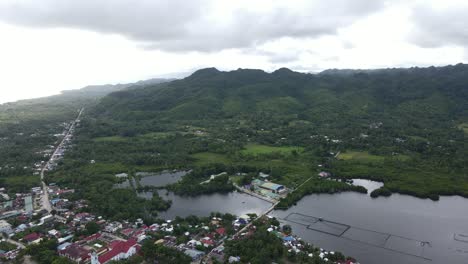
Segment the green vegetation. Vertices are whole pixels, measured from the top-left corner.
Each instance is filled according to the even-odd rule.
[[[388,188],[384,187],[381,187],[371,192],[370,196],[374,198],[380,196],[388,197],[391,196],[392,193],[391,192]]]
[[[278,219],[272,219],[260,219],[255,222],[254,221],[255,231],[252,235],[236,240],[229,240],[225,242],[225,253],[226,261],[229,256],[236,256],[240,257],[240,263],[262,264],[263,263],[308,263],[312,264],[331,263],[320,258],[320,249],[316,248],[309,244],[302,244],[301,252],[297,253],[293,251],[289,252],[287,248],[283,244],[283,240],[272,232],[268,232],[267,229],[273,226],[279,227]],[[336,252],[332,255],[328,255],[329,260],[333,262],[346,260],[345,256],[339,252]],[[285,225],[283,228],[284,233],[291,233],[292,231],[290,226]],[[313,257],[308,256],[307,252],[313,253]]]
[[[77,129],[74,144],[57,170],[47,175],[47,180],[57,182],[62,186],[76,189],[75,197],[89,199],[92,211],[111,218],[150,217],[156,207],[164,208],[168,205],[155,198],[162,206],[153,206],[141,200],[133,190],[114,190],[114,185],[120,180],[115,177],[115,173],[142,171],[160,171],[166,169],[192,169],[199,172],[170,187],[178,193],[191,195],[216,191],[227,191],[232,187],[226,177],[201,185],[211,175],[210,168],[221,168],[230,175],[238,173],[269,173],[271,180],[293,189],[310,177],[314,177],[322,170],[328,171],[338,178],[364,178],[382,181],[390,191],[437,199],[439,195],[459,194],[468,197],[468,152],[466,135],[458,125],[468,123],[468,95],[465,85],[468,81],[468,64],[456,66],[352,72],[329,71],[319,74],[303,74],[281,69],[270,74],[262,71],[241,69],[230,72],[221,72],[215,69],[201,70],[182,80],[114,92],[92,104],[88,103],[81,125]],[[340,183],[322,182],[315,178],[294,193],[284,204],[289,206],[310,192],[363,191]],[[16,154],[30,153],[32,140],[18,139],[14,144],[6,143],[8,151],[0,159],[8,163],[17,162]],[[21,170],[13,172],[1,171],[0,179],[29,176],[31,172]],[[0,136],[13,137],[13,132],[1,125]],[[61,112],[77,114],[75,103],[70,111]],[[14,148],[15,144],[25,145],[24,149]],[[28,122],[32,132],[36,126]],[[37,161],[36,157],[29,157],[29,161]],[[334,154],[342,152],[336,160]],[[50,139],[45,137],[42,145]]]
[[[39,175],[32,177],[34,170],[34,164],[47,159],[45,150],[50,150],[49,146],[57,144],[61,137],[55,135],[63,132],[66,124],[76,118],[79,109],[83,107],[90,108],[99,103],[99,99],[112,92],[130,88],[135,89],[146,84],[156,84],[166,81],[163,79],[154,79],[146,81],[130,84],[91,86],[78,90],[64,91],[62,94],[43,98],[19,101],[19,102],[0,104],[0,186],[6,187],[11,194],[28,190],[32,187],[39,185]]]
[[[286,198],[282,198],[276,207],[278,209],[286,209],[295,204],[303,197],[310,194],[319,193],[327,193],[331,194],[346,191],[353,191],[363,193],[367,193],[367,189],[361,186],[356,186],[352,185],[342,182],[328,180],[316,179],[311,179],[288,195]]]
[[[73,263],[73,262],[64,257],[58,256],[56,249],[58,244],[56,239],[43,239],[40,243],[36,244],[32,244],[27,247],[25,251],[25,254],[33,256],[31,257],[40,264],[69,264]]]
[[[384,160],[384,156],[372,155],[367,152],[350,151],[346,151],[348,152],[340,153],[337,159],[344,160],[350,160],[362,162],[381,162]]]
[[[4,241],[0,242],[0,250],[2,250],[6,252],[13,250],[17,248],[17,246],[8,242]]]
[[[303,151],[303,147],[286,147],[288,146],[277,147],[265,145],[255,144],[248,144],[244,147],[246,148],[240,152],[243,154],[251,155],[255,155],[268,154],[273,153],[290,154],[295,151],[297,153],[299,153]]]
[[[153,240],[145,240],[142,246],[141,250],[143,258],[149,261],[153,261],[156,259],[161,263],[178,263],[182,264],[187,263],[187,264],[191,263],[192,259],[188,256],[183,253],[172,248],[166,247],[162,245],[155,245]]]

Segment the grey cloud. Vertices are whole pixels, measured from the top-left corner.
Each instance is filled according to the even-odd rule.
[[[360,18],[383,8],[383,0],[314,0],[299,2],[289,0],[286,6],[282,1],[268,3],[263,11],[249,10],[248,6],[226,11],[226,19],[213,16],[214,7],[221,2],[212,0],[172,0],[168,1],[152,0],[104,0],[100,1],[94,0],[26,0],[20,1],[6,0],[0,4],[0,20],[9,23],[34,27],[63,27],[84,29],[97,32],[119,34],[139,42],[142,47],[149,49],[158,49],[168,51],[198,51],[207,52],[235,48],[246,48],[284,37],[301,38],[313,38],[323,35],[336,33],[337,29],[350,25]]]
[[[468,5],[466,5],[449,7],[442,9],[437,9],[425,6],[416,6],[413,10],[411,18],[414,24],[411,31],[410,41],[422,47],[430,48],[448,45],[460,45],[468,48]]]

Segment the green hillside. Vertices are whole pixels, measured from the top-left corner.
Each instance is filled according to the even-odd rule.
[[[337,177],[348,178],[356,177],[381,180],[390,191],[437,199],[439,194],[458,194],[468,197],[467,140],[463,131],[468,120],[468,65],[459,64],[454,66],[363,71],[328,71],[318,74],[297,73],[284,68],[271,73],[258,70],[242,69],[226,72],[211,68],[200,70],[184,79],[157,85],[111,93],[88,111],[78,132],[77,146],[67,157],[61,170],[51,176],[54,181],[84,186],[84,196],[104,200],[115,181],[110,175],[122,172],[122,166],[130,171],[184,168],[198,168],[212,173],[222,171],[271,172],[273,180],[294,188],[311,176],[315,177],[319,171],[319,164]],[[337,192],[342,187],[333,185],[321,188],[313,186],[303,194],[318,191]],[[89,164],[89,160],[95,160],[99,171]],[[262,151],[270,149],[290,149],[294,151]],[[192,178],[187,184],[195,184],[199,179]],[[343,152],[342,158],[334,158],[337,152]],[[189,192],[194,188],[176,187]],[[366,153],[366,155],[350,155],[350,153]],[[164,135],[153,138],[146,135]],[[202,182],[203,173],[197,173]]]

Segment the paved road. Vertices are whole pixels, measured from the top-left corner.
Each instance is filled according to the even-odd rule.
[[[49,198],[48,190],[47,189],[47,185],[44,180],[44,175],[47,168],[51,162],[54,156],[60,148],[64,145],[65,139],[66,139],[68,135],[70,135],[71,131],[75,126],[77,121],[79,120],[82,113],[84,109],[82,108],[79,113],[77,117],[72,123],[69,128],[64,137],[60,143],[55,149],[51,157],[46,163],[43,167],[40,174],[43,192],[43,194],[41,198],[41,202],[42,208],[50,212],[52,211],[52,207]]]

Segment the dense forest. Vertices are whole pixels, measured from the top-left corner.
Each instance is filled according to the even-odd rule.
[[[193,169],[183,181],[171,187],[173,191],[193,195],[233,189],[228,178],[221,178],[207,186],[200,186],[212,174],[227,171],[230,177],[242,173],[253,175],[263,172],[271,175],[270,180],[294,189],[307,179],[313,178],[281,204],[289,206],[305,195],[316,192],[357,191],[363,192],[362,188],[352,188],[340,182],[322,182],[317,175],[322,170],[330,172],[334,178],[366,178],[384,182],[383,189],[373,192],[373,197],[399,192],[436,200],[441,195],[456,194],[468,197],[467,153],[468,93],[468,65],[460,64],[454,66],[363,71],[326,71],[319,74],[303,74],[283,68],[271,73],[258,70],[241,69],[224,73],[213,68],[200,70],[185,79],[159,84],[132,87],[109,94],[87,108],[72,147],[58,170],[46,176],[48,180],[80,190],[75,195],[91,200],[95,210],[109,217],[117,217],[110,209],[121,202],[111,187],[120,180],[113,176],[118,173],[157,171],[168,169]],[[118,205],[120,216],[132,215],[140,201],[135,192],[127,190],[128,203]]]

